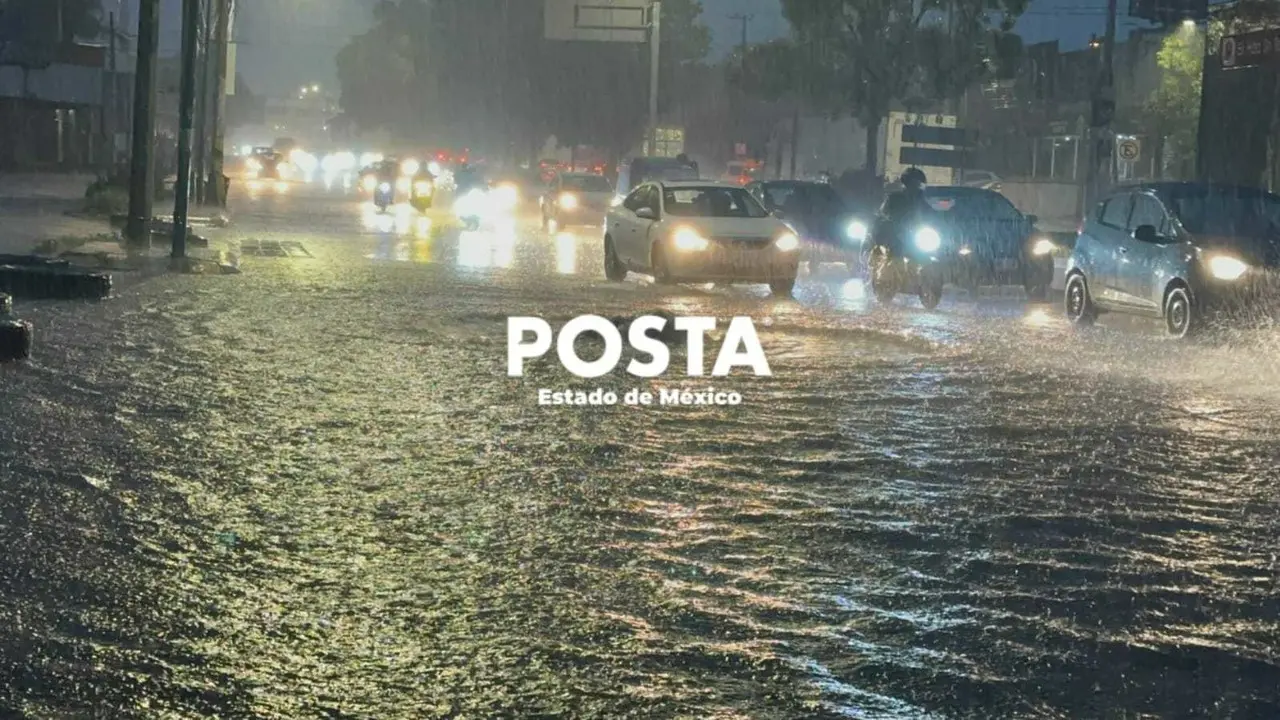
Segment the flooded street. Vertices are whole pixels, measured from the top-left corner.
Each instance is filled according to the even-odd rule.
[[[794,300],[772,299],[764,288],[657,287],[647,277],[605,282],[598,230],[544,234],[532,218],[461,233],[445,212],[376,214],[346,196],[303,191],[233,199],[231,235],[245,247],[297,242],[290,257],[242,256],[242,276],[118,278],[119,296],[95,306],[27,302],[22,313],[37,326],[37,356],[27,365],[0,367],[0,505],[2,650],[5,717],[359,718],[494,717],[867,718],[1278,717],[1280,705],[1280,334],[1251,331],[1214,346],[1169,342],[1146,326],[1117,321],[1081,334],[1064,323],[1057,293],[1043,306],[992,290],[977,300],[952,289],[933,313],[906,297],[887,309],[837,267],[799,279]],[[571,378],[549,353],[518,379],[506,376],[506,317],[533,314],[558,325],[577,315],[632,316],[656,311],[720,317],[752,316],[775,376],[646,381],[618,371],[592,382]],[[539,389],[689,387],[739,391],[739,407],[539,407]]]

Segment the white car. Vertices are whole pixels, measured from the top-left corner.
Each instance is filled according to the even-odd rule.
[[[735,185],[709,181],[656,181],[641,184],[610,210],[606,218],[604,245],[606,276],[615,282],[624,279],[628,270],[652,274],[659,283],[696,282],[767,283],[775,294],[790,294],[798,273],[800,240],[788,226],[767,211],[746,189]]]

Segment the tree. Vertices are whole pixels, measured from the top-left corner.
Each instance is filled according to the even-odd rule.
[[[1203,56],[1203,36],[1193,27],[1178,27],[1166,36],[1157,55],[1157,62],[1161,72],[1160,82],[1146,101],[1145,110],[1157,135],[1161,140],[1161,164],[1167,167],[1172,163],[1180,168],[1179,174],[1185,176],[1194,169],[1202,86]]]
[[[833,112],[853,114],[866,129],[867,170],[876,171],[879,127],[894,103],[914,99],[945,99],[957,97],[974,81],[995,69],[999,39],[1010,30],[1029,0],[782,0],[784,14],[794,30],[797,42],[814,53],[806,68],[825,68],[813,80],[814,92],[808,93]]]

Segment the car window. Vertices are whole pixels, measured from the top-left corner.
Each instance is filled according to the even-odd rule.
[[[637,211],[641,208],[646,206],[647,197],[649,188],[648,186],[643,186],[633,191],[624,201],[624,207],[633,212]]]
[[[674,216],[691,217],[743,218],[766,218],[769,214],[754,197],[741,188],[698,187],[687,187],[664,190],[663,202],[666,212]]]
[[[1143,225],[1149,225],[1154,226],[1159,234],[1168,236],[1170,230],[1167,215],[1161,203],[1155,198],[1144,193],[1138,193],[1133,196],[1134,200],[1131,214],[1126,228],[1131,232]]]
[[[1019,221],[1023,218],[1022,214],[1003,196],[993,192],[969,191],[948,192],[941,189],[927,191],[926,200],[934,210],[960,220]]]
[[[1113,197],[1105,201],[1098,215],[1098,221],[1104,225],[1122,230],[1126,228],[1129,215],[1131,194],[1125,193]]]
[[[656,214],[660,214],[658,187],[655,185],[648,185],[644,194],[644,206],[650,208]]]
[[[563,177],[561,183],[563,189],[571,191],[594,193],[604,193],[612,191],[612,187],[608,180],[601,176],[593,176],[577,176]]]

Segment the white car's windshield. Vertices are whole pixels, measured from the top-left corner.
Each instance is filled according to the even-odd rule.
[[[671,188],[664,190],[664,204],[665,212],[671,215],[682,217],[744,218],[762,218],[768,216],[768,212],[745,189],[712,187]]]

